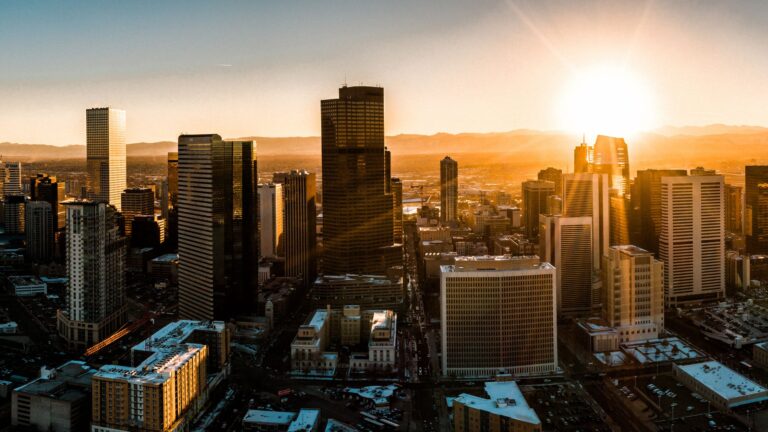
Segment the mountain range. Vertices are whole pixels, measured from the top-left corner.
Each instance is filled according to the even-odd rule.
[[[711,158],[735,160],[742,159],[757,161],[768,159],[768,128],[753,126],[735,126],[715,124],[706,126],[663,127],[627,140],[632,159],[646,163],[662,163],[672,161],[676,163],[701,163]],[[533,162],[541,161],[553,165],[567,165],[571,159],[572,149],[580,141],[580,137],[560,132],[525,130],[490,133],[439,133],[431,135],[404,134],[385,137],[387,145],[395,156],[410,155],[476,153],[492,153],[507,156],[519,155]],[[0,157],[9,160],[18,159],[23,161],[85,158],[85,145],[56,146],[41,144],[26,144],[2,142],[0,146]],[[253,140],[257,143],[257,154],[261,156],[320,155],[320,137],[239,137],[234,139]],[[176,150],[176,143],[171,141],[128,143],[127,152],[129,157],[159,157]]]

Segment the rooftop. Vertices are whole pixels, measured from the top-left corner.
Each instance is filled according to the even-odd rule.
[[[151,260],[151,262],[160,263],[169,263],[174,261],[178,261],[179,257],[178,254],[168,253],[170,254],[165,254],[157,257]]]
[[[319,421],[320,414],[320,410],[316,409],[300,409],[294,421],[290,424],[288,428],[288,432],[310,431]]]
[[[289,425],[297,413],[291,412],[272,411],[264,410],[256,410],[252,409],[248,410],[243,420],[244,423],[252,423],[266,425]]]
[[[226,324],[222,321],[207,321],[185,320],[179,320],[168,324],[153,334],[153,335],[134,346],[132,350],[145,351],[152,351],[161,346],[166,345],[176,345],[185,342],[194,331],[199,330],[206,330],[218,332],[224,331]]]
[[[488,399],[463,393],[452,402],[462,404],[479,410],[531,424],[541,424],[541,423],[535,411],[529,407],[517,384],[513,381],[506,381],[502,382],[489,382],[485,383],[485,390],[489,397]]]
[[[651,253],[646,250],[634,245],[618,245],[614,246],[611,246],[611,248],[632,256],[643,256]]]
[[[149,383],[154,384],[161,384],[172,378],[173,374],[199,353],[206,346],[199,344],[184,343],[172,347],[166,346],[160,347],[149,357],[136,367],[132,367],[116,365],[106,365],[101,367],[95,377],[117,380],[122,379],[133,384]]]
[[[552,270],[556,269],[550,264],[545,262],[540,262],[539,256],[521,256],[499,255],[484,255],[482,256],[456,256],[454,265],[445,265],[441,266],[441,272],[447,273],[471,271],[507,271],[512,270],[517,271],[543,269],[541,270]]]
[[[38,277],[31,275],[18,275],[16,276],[9,276],[8,278],[9,282],[15,286],[24,286],[37,285],[41,285],[44,283]]]
[[[747,396],[753,396],[749,400],[745,400],[730,404],[728,405],[732,407],[764,400],[768,400],[768,389],[765,388],[716,361],[708,361],[706,362],[675,366],[680,370],[691,377],[723,398],[730,401],[730,400]]]
[[[54,369],[49,370],[45,369],[41,371],[41,377],[27,384],[17,388],[15,391],[42,396],[60,400],[75,400],[85,395],[91,389],[91,378],[97,372],[84,362],[72,360]]]

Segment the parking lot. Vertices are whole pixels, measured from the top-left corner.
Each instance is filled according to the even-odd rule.
[[[607,432],[611,430],[601,417],[588,402],[592,399],[581,387],[578,383],[567,382],[556,384],[549,384],[537,386],[523,386],[521,389],[528,403],[536,412],[542,423],[544,431],[603,431]]]
[[[749,429],[719,412],[701,396],[690,390],[670,375],[658,375],[624,379],[619,382],[620,391],[630,400],[637,398],[646,404],[656,413],[655,422],[660,430],[672,430],[673,426],[675,431],[701,431],[705,430],[740,431]]]

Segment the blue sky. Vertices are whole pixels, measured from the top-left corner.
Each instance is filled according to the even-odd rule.
[[[768,125],[768,27],[768,2],[673,1],[639,2],[591,1],[217,1],[19,1],[0,1],[0,141],[63,144],[83,142],[85,108],[112,105],[128,110],[128,141],[174,139],[180,132],[217,132],[229,137],[252,135],[284,136],[319,134],[319,99],[333,97],[342,81],[385,86],[388,134],[508,130],[518,128],[559,129],[557,105],[575,71],[606,62],[620,64],[642,79],[653,96],[659,124],[704,124],[717,122]]]

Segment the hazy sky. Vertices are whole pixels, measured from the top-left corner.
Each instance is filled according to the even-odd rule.
[[[174,140],[179,133],[217,132],[226,137],[255,136],[319,135],[319,99],[335,97],[340,83],[381,84],[385,89],[387,133],[482,132],[522,128],[559,129],[564,126],[557,109],[577,71],[607,63],[621,65],[642,81],[653,100],[656,123],[677,125],[717,123],[768,125],[768,2],[764,1],[437,1],[124,1],[0,1],[0,141],[61,144],[83,143],[86,107],[112,105],[128,112],[128,141]]]

